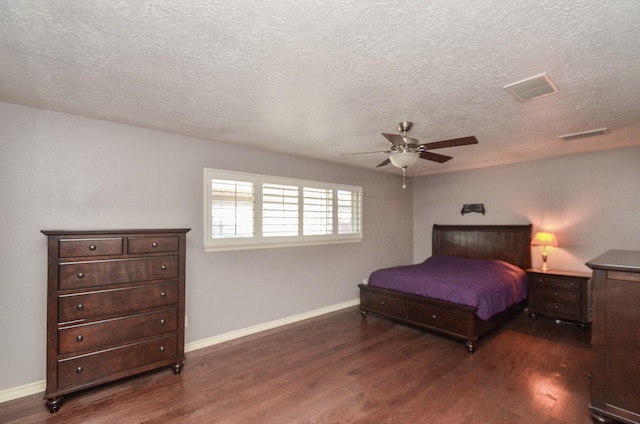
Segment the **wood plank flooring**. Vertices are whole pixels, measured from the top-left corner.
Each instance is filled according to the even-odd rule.
[[[434,424],[483,423],[533,424],[590,423],[588,407],[591,352],[588,333],[575,326],[540,317],[533,322],[524,314],[480,340],[477,352],[469,355],[462,342],[392,322],[372,314],[362,321],[357,307],[345,310],[230,342],[189,353],[182,375],[176,376],[167,368],[69,396],[58,413],[50,414],[43,404],[42,395],[35,395],[0,404],[0,422],[5,423],[321,423],[428,423]]]

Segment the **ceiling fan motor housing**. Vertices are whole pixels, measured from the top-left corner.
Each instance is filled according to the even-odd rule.
[[[407,132],[412,128],[413,124],[412,122],[405,121],[398,123],[398,130],[405,133],[404,135],[406,136],[406,132]]]

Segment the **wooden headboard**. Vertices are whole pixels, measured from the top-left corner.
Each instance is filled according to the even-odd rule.
[[[531,243],[532,225],[434,225],[433,227],[432,244],[432,255],[438,254],[460,256],[478,259],[496,259],[511,263],[523,269],[531,268]]]

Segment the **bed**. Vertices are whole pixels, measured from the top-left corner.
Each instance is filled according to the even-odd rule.
[[[519,274],[525,287],[518,289],[525,294],[506,305],[502,305],[499,312],[483,310],[483,305],[470,306],[471,302],[464,302],[465,297],[455,296],[453,301],[420,294],[410,288],[391,289],[389,284],[381,283],[377,270],[371,275],[369,284],[360,284],[360,308],[363,318],[371,312],[411,325],[463,340],[468,351],[472,354],[476,349],[479,338],[518,315],[526,307],[526,277],[524,270],[531,267],[531,257],[530,246],[532,225],[433,225],[433,227],[432,244],[432,256],[423,263],[407,267],[395,267],[387,269],[402,280],[411,280],[411,276],[401,277],[402,272],[416,273],[422,272],[421,267],[432,268],[435,262],[436,268],[453,265],[452,273],[462,267],[457,261],[475,262],[472,266],[487,262],[490,268],[504,265],[514,273]],[[484,279],[479,277],[472,285],[482,286]],[[374,287],[373,276],[381,287]],[[468,271],[466,277],[459,276],[459,280],[469,279]],[[398,290],[410,291],[406,293]]]

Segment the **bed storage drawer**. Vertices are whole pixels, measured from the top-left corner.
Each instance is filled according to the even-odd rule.
[[[401,318],[405,317],[405,302],[404,300],[376,293],[372,293],[367,291],[361,291],[361,307],[385,314],[396,316]]]
[[[407,303],[407,319],[411,322],[417,323],[421,325],[436,329],[456,335],[465,334],[469,331],[467,319],[467,315],[456,311],[443,309],[428,305],[424,305],[409,301]]]

